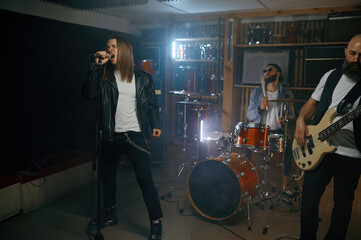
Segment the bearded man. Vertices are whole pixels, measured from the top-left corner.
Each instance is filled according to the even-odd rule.
[[[283,135],[285,131],[284,124],[285,111],[282,110],[283,106],[282,102],[271,102],[268,100],[276,100],[293,98],[292,92],[281,85],[283,79],[281,67],[274,63],[269,63],[263,71],[265,82],[264,91],[262,86],[256,88],[252,91],[247,113],[248,120],[258,124],[269,125],[269,134],[276,134]],[[283,165],[283,190],[285,190],[288,181],[290,177],[292,162],[292,154],[290,144],[287,144],[285,154]],[[293,103],[290,103],[288,108],[287,115],[287,119],[294,119],[295,116]]]
[[[326,187],[333,177],[334,185],[334,203],[329,230],[324,238],[328,240],[332,239],[339,240],[345,239],[351,215],[355,191],[359,181],[361,170],[361,117],[359,116],[349,123],[333,134],[329,141],[331,145],[337,147],[337,151],[325,155],[317,167],[309,171],[305,171],[301,204],[301,229],[300,240],[316,240],[317,235],[319,202],[324,192]],[[337,108],[338,115],[334,118],[333,122],[339,120],[344,114],[357,108],[360,104],[361,84],[361,34],[357,34],[350,41],[345,49],[345,61],[342,68],[329,71],[323,76],[315,90],[303,107],[296,122],[295,138],[298,145],[305,146],[305,138],[309,136],[305,121],[313,116],[313,124],[317,125],[326,113],[333,108]],[[351,99],[348,94],[350,91],[355,93]]]

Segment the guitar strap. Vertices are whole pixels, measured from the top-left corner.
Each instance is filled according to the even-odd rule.
[[[326,81],[322,95],[320,101],[313,118],[312,123],[313,125],[317,125],[320,121],[328,109],[331,102],[333,92],[336,86],[343,74],[343,72],[341,68],[337,68],[330,74]]]
[[[327,80],[320,100],[319,105],[314,115],[312,123],[313,125],[317,125],[320,121],[327,110],[331,102],[332,94],[336,86],[343,74],[342,68],[337,68],[330,74]],[[344,100],[342,100],[337,107],[337,111],[340,112],[347,111],[347,105],[349,105],[349,109],[356,100],[359,95],[360,97],[361,89],[361,80],[359,80],[346,96],[344,99],[348,99],[341,103]],[[353,120],[354,132],[355,144],[361,153],[361,115]],[[361,106],[361,100],[359,104]],[[350,105],[348,104],[353,103]]]
[[[348,93],[340,102],[337,107],[337,112],[340,114],[344,114],[348,112],[352,107],[357,98],[361,96],[361,78],[355,85]],[[355,142],[356,146],[361,153],[361,117],[359,116],[353,120],[354,134]],[[361,105],[361,101],[360,100],[359,105]]]
[[[353,120],[354,134],[355,142],[356,146],[361,153],[361,115]],[[361,105],[361,101],[360,99],[359,106]],[[358,81],[361,82],[361,80]]]
[[[342,115],[347,113],[352,107],[354,103],[359,96],[361,96],[361,81],[360,79],[348,93],[340,102],[337,107],[337,112]]]

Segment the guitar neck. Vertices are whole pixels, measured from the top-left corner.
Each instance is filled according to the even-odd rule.
[[[320,140],[323,141],[330,137],[332,135],[350,122],[361,114],[361,105],[357,107],[357,108],[346,114],[340,119],[332,124],[328,127],[323,130],[319,133]]]

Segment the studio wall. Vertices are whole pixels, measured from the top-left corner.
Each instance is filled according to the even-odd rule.
[[[21,169],[27,168],[29,160],[43,159],[43,161],[52,156],[72,151],[92,150],[94,142],[95,108],[94,103],[85,99],[81,95],[81,88],[87,75],[90,54],[103,49],[109,35],[121,35],[129,39],[133,47],[135,57],[139,56],[140,37],[108,30],[57,21],[8,11],[0,10],[0,24],[2,31],[2,56],[1,60],[2,80],[0,103],[2,136],[3,141],[0,173],[4,173]]]

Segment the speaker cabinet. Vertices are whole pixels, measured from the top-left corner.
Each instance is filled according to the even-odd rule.
[[[361,16],[344,16],[346,17],[341,17],[337,18],[337,17],[329,19],[328,41],[332,42],[343,41],[347,41],[347,42],[355,35],[360,33],[360,27],[356,27],[361,25]]]
[[[304,64],[305,68],[303,82],[303,86],[315,87],[319,82],[321,78],[324,74],[330,70],[341,67],[345,59],[344,48],[347,46],[334,46],[330,47],[305,47],[305,59]]]

